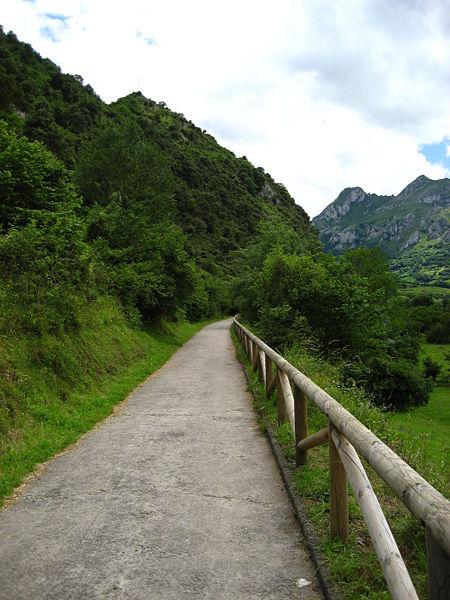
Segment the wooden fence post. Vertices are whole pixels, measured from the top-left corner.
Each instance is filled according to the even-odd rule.
[[[274,378],[272,364],[273,364],[271,359],[269,358],[267,354],[265,354],[265,362],[266,382],[265,389],[266,393],[266,397],[270,396],[271,391],[273,391],[273,380]]]
[[[332,434],[334,426],[329,419],[329,450],[330,472],[330,535],[332,539],[339,539],[345,542],[348,538],[348,501],[347,478],[345,468],[340,458],[333,439]]]
[[[295,436],[296,458],[296,465],[298,466],[306,464],[307,460],[307,450],[301,450],[296,446],[300,441],[308,437],[307,412],[307,396],[301,389],[294,385],[294,403],[295,425]]]
[[[265,386],[266,375],[265,368],[265,355],[264,351],[258,349],[259,357],[258,372],[258,376],[261,383]]]
[[[252,363],[253,369],[256,373],[258,371],[259,367],[260,358],[259,357],[259,348],[256,342],[252,342],[253,344],[253,359]]]
[[[287,417],[286,412],[285,399],[281,382],[280,377],[279,370],[277,367],[276,372],[276,377],[277,395],[276,393],[277,401],[277,407],[278,425],[280,425],[286,421]]]
[[[263,358],[264,352],[258,348],[257,347],[256,351],[258,354],[258,361],[256,364],[256,368],[258,372],[258,378],[260,382],[264,385],[265,381],[263,363]]]
[[[425,527],[426,550],[428,567],[428,593],[429,600],[450,600],[450,556],[445,552],[434,538],[428,527]]]

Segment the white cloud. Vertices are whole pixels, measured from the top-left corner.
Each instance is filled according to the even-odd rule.
[[[408,0],[345,0],[281,0],[275,4],[266,0],[216,2],[209,0],[183,0],[110,2],[103,0],[37,0],[33,2],[2,0],[3,27],[14,30],[19,38],[32,44],[42,54],[57,62],[64,71],[82,75],[107,102],[137,89],[157,101],[163,101],[215,135],[220,142],[264,168],[285,185],[300,204],[313,216],[334,199],[343,187],[359,185],[375,193],[396,193],[421,173],[436,178],[450,175],[442,166],[431,165],[418,150],[420,144],[438,142],[450,134],[450,79],[447,72],[450,59],[450,33],[445,16],[449,4],[444,0],[425,3]],[[68,16],[62,21],[54,16]]]

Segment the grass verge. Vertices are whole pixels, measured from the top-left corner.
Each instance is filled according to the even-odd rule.
[[[327,559],[332,577],[343,598],[347,599],[386,600],[391,597],[384,580],[383,574],[357,503],[351,491],[349,498],[350,540],[346,543],[329,540],[329,487],[328,448],[324,446],[310,450],[307,466],[295,469],[293,435],[288,422],[277,428],[275,398],[265,399],[264,390],[253,371],[246,356],[235,337],[238,357],[246,368],[249,375],[251,388],[256,394],[256,408],[260,415],[262,428],[269,422],[275,427],[278,440],[294,471],[295,486],[307,513],[316,530],[320,540],[319,552]],[[373,406],[361,390],[343,386],[338,367],[295,347],[284,355],[287,360],[298,368],[342,404],[439,490],[444,494],[448,492],[448,482],[439,457],[431,462],[427,441],[419,436],[404,435],[390,415]],[[367,472],[420,597],[426,598],[426,562],[424,534],[421,526],[365,462]],[[309,425],[311,433],[326,426],[325,416],[310,402],[308,408]]]
[[[112,300],[103,298],[91,306],[89,316],[78,331],[57,336],[36,337],[26,336],[1,340],[0,383],[0,505],[35,467],[76,441],[79,437],[112,412],[114,407],[121,401],[144,379],[163,365],[177,349],[208,322],[163,324],[157,329],[143,329],[130,327],[119,308]]]

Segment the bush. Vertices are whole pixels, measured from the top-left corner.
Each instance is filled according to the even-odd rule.
[[[423,364],[424,368],[424,374],[426,378],[430,378],[435,382],[443,369],[443,366],[439,363],[431,358],[427,356],[424,360]]]
[[[409,322],[408,306],[398,294],[395,278],[387,271],[387,262],[379,252],[365,249],[351,252],[340,258],[318,252],[313,253],[293,236],[281,231],[276,235],[276,224],[272,223],[269,229],[259,228],[263,240],[258,243],[252,242],[248,251],[239,253],[246,263],[241,271],[245,274],[239,278],[242,317],[253,325],[266,343],[284,351],[297,343],[325,354],[329,359],[339,362],[345,359],[347,376],[372,394],[375,402],[380,405],[398,408],[426,403],[430,388],[417,366],[420,339]],[[261,248],[269,248],[269,253],[263,254]],[[273,238],[280,240],[278,245],[272,243]]]
[[[3,321],[3,326],[13,330],[32,331],[37,333],[63,331],[63,329],[77,327],[80,308],[84,298],[92,296],[93,292],[89,284],[91,280],[90,259],[88,249],[77,234],[68,223],[56,216],[38,221],[33,222],[21,229],[11,228],[8,233],[0,237],[0,287],[3,292],[3,310],[9,314],[8,321]]]
[[[431,387],[430,382],[423,377],[415,365],[404,359],[393,359],[387,355],[374,358],[367,362],[359,362],[347,363],[343,371],[347,380],[352,379],[362,386],[370,393],[375,404],[390,410],[400,410],[408,407],[419,406],[427,403]]]

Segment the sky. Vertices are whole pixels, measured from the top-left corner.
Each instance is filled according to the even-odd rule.
[[[435,179],[450,176],[450,0],[235,0],[115,0],[1,0],[0,23],[61,67],[62,71],[81,75],[107,103],[138,89],[151,99],[163,102],[212,134],[218,142],[264,169],[287,187],[294,199],[312,216],[316,215],[346,187],[359,186],[371,193],[396,194],[421,173]]]

